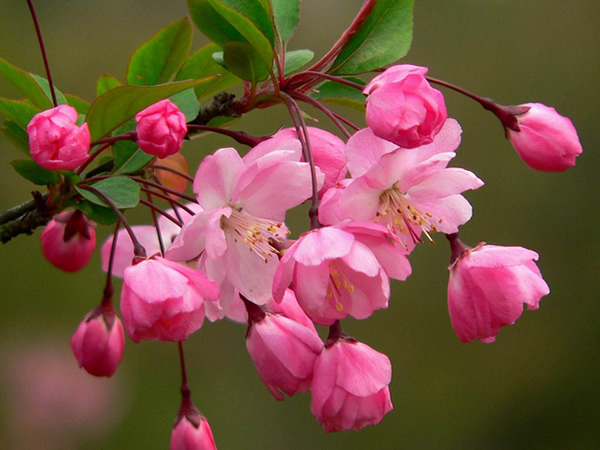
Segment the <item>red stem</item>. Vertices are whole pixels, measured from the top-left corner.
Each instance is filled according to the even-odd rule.
[[[48,81],[54,107],[58,106],[54,85],[52,79],[50,68],[40,27],[32,0],[27,0],[38,39],[39,44],[41,52]]]

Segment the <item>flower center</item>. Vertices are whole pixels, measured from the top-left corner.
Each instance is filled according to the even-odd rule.
[[[333,300],[335,303],[335,307],[338,312],[341,312],[344,308],[343,304],[341,300],[345,293],[352,294],[356,290],[354,286],[343,273],[339,270],[334,260],[329,265],[329,280],[330,280],[326,295],[328,300]]]
[[[264,219],[259,219],[234,208],[229,218],[222,217],[222,226],[224,230],[230,230],[236,235],[235,242],[242,242],[249,250],[262,258],[266,264],[274,257],[278,258],[280,252],[276,247],[277,243],[283,243],[283,241],[290,233],[286,226],[282,223]]]
[[[392,187],[384,191],[380,196],[380,202],[379,209],[377,213],[377,222],[385,224],[391,232],[398,236],[407,248],[406,239],[411,239],[414,244],[423,242],[420,237],[421,231],[425,234],[428,240],[433,243],[434,241],[429,232],[438,232],[436,224],[442,223],[443,219],[437,219],[429,212],[423,211],[418,207],[408,201],[405,195],[401,193],[396,182]]]

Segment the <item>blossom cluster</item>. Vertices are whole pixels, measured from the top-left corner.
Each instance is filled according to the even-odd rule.
[[[538,254],[523,248],[481,244],[471,249],[458,238],[459,228],[472,218],[472,208],[463,193],[483,187],[483,181],[467,169],[451,166],[461,141],[461,127],[455,119],[449,118],[443,95],[426,79],[427,68],[407,65],[391,67],[365,85],[367,127],[356,131],[346,142],[333,134],[313,127],[283,128],[242,155],[234,147],[222,148],[202,160],[192,181],[192,203],[171,202],[172,208],[162,213],[154,226],[136,226],[116,232],[102,247],[103,270],[123,279],[120,310],[125,331],[132,341],[149,340],[181,342],[204,325],[205,318],[212,322],[226,318],[247,324],[246,346],[261,379],[276,400],[311,391],[311,411],[327,431],[355,430],[380,422],[393,407],[389,387],[392,375],[391,361],[385,355],[343,333],[339,322],[348,317],[362,320],[389,306],[391,279],[403,281],[411,274],[410,254],[424,241],[434,241],[436,232],[445,234],[450,241],[451,257],[448,302],[451,323],[461,341],[493,342],[502,327],[513,323],[521,316],[524,304],[534,310],[549,290],[536,264]],[[549,171],[565,170],[582,150],[571,122],[543,104],[525,104],[511,112],[513,121],[504,121],[506,110],[495,110],[520,157],[532,168]],[[89,134],[68,108],[61,106],[37,115],[28,127],[33,159],[47,169],[74,170],[88,159]],[[84,318],[71,343],[80,365],[93,375],[111,377],[122,357],[124,346],[123,327],[112,306],[103,305]],[[94,225],[78,210],[58,214],[42,234],[44,254],[54,265],[70,272],[86,265],[95,245]],[[143,151],[162,159],[177,154],[188,131],[183,114],[167,99],[138,113],[135,140]],[[215,448],[208,421],[185,400],[172,439],[172,448]],[[308,201],[319,205],[313,226],[294,240],[285,220],[288,211]],[[330,327],[324,343],[314,325]],[[185,190],[185,183],[170,194]]]

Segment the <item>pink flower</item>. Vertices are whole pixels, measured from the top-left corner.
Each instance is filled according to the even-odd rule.
[[[574,165],[576,157],[582,153],[582,147],[578,137],[577,132],[570,119],[559,114],[554,108],[538,103],[526,103],[517,107],[529,108],[526,112],[513,116],[517,118],[519,132],[506,127],[506,135],[523,161],[532,169],[543,171],[563,171]]]
[[[362,343],[346,337],[342,337],[332,344],[325,346],[316,361],[313,375],[311,411],[327,432],[349,430],[358,430],[366,426],[379,423],[385,414],[393,409],[389,388],[392,372],[390,360],[383,354]]]
[[[384,227],[373,224],[362,224],[354,223],[316,229],[304,234],[285,253],[275,274],[273,285],[273,296],[276,301],[281,301],[288,285],[295,292],[298,302],[313,322],[323,325],[328,325],[349,315],[359,319],[367,318],[376,310],[387,307],[389,298],[389,277],[404,280],[409,275],[411,270],[403,248],[394,244],[394,239]]]
[[[430,232],[452,233],[471,218],[472,210],[471,205],[460,193],[468,189],[477,189],[484,183],[472,173],[460,168],[447,168],[448,163],[455,155],[454,150],[459,146],[461,129],[455,120],[449,119],[431,144],[410,150],[399,148],[377,137],[368,129],[361,130],[351,137],[347,145],[348,166],[354,179],[335,195],[335,201],[326,202],[319,216],[329,220],[324,223],[330,223],[333,214],[325,208],[334,208],[338,220],[349,219],[361,222],[373,222],[385,225],[402,243],[408,251],[412,251],[423,233],[431,240]]]
[[[368,96],[366,106],[366,121],[376,136],[394,143],[403,148],[413,148],[431,143],[446,121],[447,113],[444,98],[441,92],[431,87],[425,76],[428,68],[409,65],[397,65],[388,69],[376,77],[364,88],[363,93]]]
[[[146,153],[158,156],[160,158],[165,158],[178,152],[182,145],[183,140],[187,133],[186,118],[176,105],[169,100],[165,99],[158,102],[139,112],[135,117],[137,123],[137,144]]]
[[[345,178],[346,171],[345,144],[340,138],[325,130],[313,127],[307,127],[312,152],[315,165],[322,171],[325,176],[324,184],[319,192],[319,197],[322,197],[326,190],[332,187]],[[293,150],[302,156],[302,147],[296,131],[293,127],[280,130],[269,139],[260,143],[253,149],[252,153],[256,155],[263,155],[269,152],[277,150]],[[305,161],[304,155],[299,161]]]
[[[231,305],[231,300],[223,299],[223,291],[233,294],[236,290],[252,302],[263,304],[271,298],[271,289],[274,272],[279,262],[279,246],[287,236],[287,229],[283,222],[287,210],[300,204],[311,195],[310,169],[307,163],[299,162],[300,155],[295,151],[277,150],[262,154],[255,153],[257,146],[242,159],[234,148],[221,149],[203,160],[196,174],[193,189],[203,210],[187,221],[180,233],[166,253],[166,257],[179,261],[189,261],[200,256],[198,268],[223,287],[228,284],[232,288],[222,289],[222,300]]]
[[[42,249],[44,255],[53,265],[62,270],[68,272],[74,272],[80,270],[86,266],[90,260],[96,245],[96,237],[94,229],[91,222],[78,210],[61,212],[48,223],[41,235]]]
[[[122,358],[125,344],[125,339],[123,327],[112,306],[108,307],[100,306],[86,316],[71,339],[71,345],[80,367],[84,368],[87,372],[95,376],[112,376],[116,370]]]
[[[77,111],[73,107],[66,105],[60,105],[54,108],[40,112],[33,117],[26,128],[29,139],[30,153],[34,161],[40,166],[50,170],[73,170],[87,160],[90,141],[90,134],[86,122],[81,126],[75,125],[78,118]]]
[[[450,273],[448,292],[449,311],[453,328],[462,342],[471,342],[474,338],[486,343],[494,342],[501,327],[512,324],[522,315],[524,302],[531,309],[537,309],[541,298],[549,293],[549,289],[534,261],[538,259],[537,253],[521,247],[508,247],[480,244],[474,248],[466,247],[454,234],[450,238],[452,245],[454,263],[449,267]]]
[[[155,256],[128,267],[124,271],[121,299],[121,311],[127,332],[131,339],[135,342],[142,340],[183,341],[192,333],[201,327],[205,315],[204,300],[215,301],[219,295],[219,290],[217,285],[200,272],[160,257]]]
[[[182,407],[171,435],[170,450],[216,450],[216,446],[212,432],[207,420],[192,404],[186,408]]]
[[[306,392],[310,390],[314,363],[317,356],[321,350],[323,344],[312,324],[298,306],[292,291],[287,290],[281,305],[285,305],[283,309],[292,311],[292,315],[303,314],[302,322],[294,320],[284,313],[260,312],[260,307],[254,307],[259,311],[254,316],[250,314],[251,318],[246,337],[246,346],[261,379],[275,398],[280,401],[284,399],[282,391],[291,397],[297,392]]]

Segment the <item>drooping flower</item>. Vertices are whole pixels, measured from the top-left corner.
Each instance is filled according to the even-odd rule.
[[[479,188],[484,183],[472,173],[461,168],[447,168],[448,163],[455,155],[454,150],[459,146],[461,129],[456,120],[448,119],[443,128],[431,144],[409,150],[395,147],[376,137],[368,128],[357,132],[347,143],[348,166],[353,178],[336,196],[335,201],[330,201],[324,205],[321,217],[330,221],[333,215],[340,220],[347,219],[362,222],[373,222],[385,225],[403,244],[410,252],[421,239],[421,234],[425,234],[429,239],[432,232],[452,233],[471,218],[472,207],[461,194],[465,190]],[[335,215],[330,212],[326,208],[335,208]]]
[[[152,105],[135,115],[135,119],[137,122],[137,144],[143,151],[149,154],[158,156],[160,158],[165,158],[178,152],[182,146],[183,140],[187,133],[187,126],[185,116],[174,103],[167,99],[164,99]]]
[[[431,143],[444,124],[447,118],[447,112],[443,95],[439,90],[432,88],[425,76],[428,68],[410,65],[397,65],[391,67],[371,80],[364,89],[363,93],[368,96],[366,104],[366,121],[376,136],[394,143],[402,148],[414,148]]]
[[[328,325],[349,315],[358,319],[368,318],[375,310],[387,307],[390,293],[389,284],[389,277],[404,280],[410,273],[411,269],[402,247],[395,244],[393,236],[382,226],[370,223],[349,223],[328,227],[324,227],[305,233],[286,251],[275,274],[273,285],[273,296],[276,301],[281,301],[288,285],[295,293],[299,304],[313,322],[323,325]]]
[[[224,148],[205,158],[198,169],[193,186],[198,202],[203,210],[189,220],[166,253],[166,257],[179,261],[187,261],[200,257],[198,267],[219,284],[229,284],[242,295],[254,303],[263,304],[270,299],[273,275],[279,262],[279,246],[287,236],[287,229],[283,222],[287,210],[305,201],[311,194],[310,170],[308,164],[299,162],[300,155],[296,151],[276,150],[257,156],[254,152],[255,148],[242,159],[234,148]],[[322,173],[318,176],[322,183]]]
[[[180,341],[184,340],[192,333],[201,327],[205,316],[204,301],[216,301],[219,296],[218,286],[201,272],[157,256],[152,256],[124,269],[121,297],[121,311],[127,333],[135,343],[141,340]]]
[[[501,327],[512,324],[522,315],[524,303],[531,310],[537,309],[541,298],[550,292],[535,262],[539,258],[536,252],[520,247],[508,247],[489,245],[482,243],[474,248],[467,247],[455,235],[451,235],[453,262],[449,268],[450,274],[448,289],[448,303],[450,316],[453,328],[462,342],[470,342],[476,338],[486,343],[494,342]]]
[[[83,163],[88,157],[90,141],[90,134],[86,123],[80,126],[76,124],[78,117],[77,111],[73,107],[66,105],[59,106],[40,112],[33,117],[26,128],[29,139],[30,153],[34,161],[40,166],[50,170],[73,170]]]
[[[71,340],[71,345],[80,367],[84,368],[89,373],[95,376],[102,376],[109,377],[113,375],[122,359],[125,343],[125,339],[123,327],[112,306],[100,306],[88,314],[80,324]]]
[[[42,248],[43,253],[47,260],[60,269],[67,272],[74,272],[80,270],[86,266],[91,259],[96,243],[96,237],[93,225],[78,209],[71,211],[64,211],[53,218],[46,226],[41,236]]]
[[[216,450],[216,446],[212,432],[206,417],[202,415],[189,399],[184,400],[176,421],[171,435],[170,450]]]
[[[575,165],[575,160],[582,152],[582,147],[578,137],[577,132],[570,119],[559,114],[556,109],[539,103],[528,103],[515,107],[526,111],[515,115],[518,125],[518,131],[505,126],[506,135],[523,161],[532,169],[543,171],[563,171]]]
[[[334,343],[328,342],[316,360],[313,376],[311,406],[311,411],[327,432],[354,430],[379,423],[386,414],[393,409],[390,396],[389,385],[391,381],[392,370],[389,358],[366,345],[350,338],[341,337]]]
[[[267,311],[258,312],[250,315],[250,320],[246,337],[246,346],[261,379],[274,397],[280,401],[284,399],[283,392],[291,397],[297,392],[307,392],[311,386],[314,362],[321,349],[323,344],[313,325],[299,307],[291,290],[287,290],[281,303],[275,304],[282,313]],[[293,320],[300,315],[300,321]],[[254,308],[260,310],[259,306],[254,305]]]

